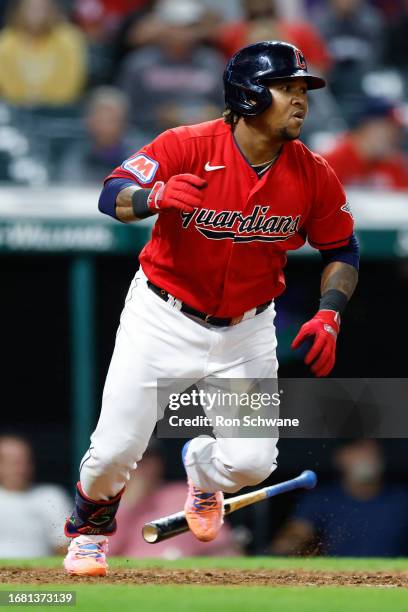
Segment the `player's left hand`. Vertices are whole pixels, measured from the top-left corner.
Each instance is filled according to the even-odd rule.
[[[307,365],[311,365],[310,370],[318,377],[327,376],[333,368],[335,363],[336,342],[340,327],[340,317],[339,313],[333,310],[319,310],[314,317],[303,325],[292,343],[291,348],[296,349],[308,338],[312,337],[313,341],[312,345],[305,357],[304,361]]]

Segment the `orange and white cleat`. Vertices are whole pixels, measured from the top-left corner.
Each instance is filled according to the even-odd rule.
[[[221,529],[223,522],[223,493],[220,491],[212,493],[203,492],[202,490],[194,486],[190,479],[188,481],[188,494],[184,509],[188,525],[190,529],[198,540],[205,542],[215,539]]]
[[[188,479],[188,493],[184,509],[187,522],[191,531],[197,539],[204,542],[208,542],[216,538],[223,524],[224,509],[223,505],[224,497],[222,491],[212,492],[205,492],[194,485],[190,479]],[[184,462],[188,446],[188,443],[183,447],[182,456]]]
[[[66,571],[70,574],[74,575],[97,576],[106,576],[108,565],[106,560],[106,556],[108,549],[108,541],[106,537],[103,541],[94,541],[93,537],[84,536],[80,536],[73,539],[69,545],[68,552],[64,560],[64,566]]]

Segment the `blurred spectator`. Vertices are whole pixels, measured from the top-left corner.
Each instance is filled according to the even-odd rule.
[[[356,92],[361,92],[361,81],[363,76],[367,71],[377,68],[382,57],[384,32],[381,16],[378,11],[364,0],[332,0],[324,2],[316,20],[320,31],[327,43],[334,63],[330,75],[330,83],[333,93],[340,98],[349,96]]]
[[[76,0],[74,6],[74,15],[75,19],[90,40],[108,40],[119,27],[122,21],[129,13],[146,7],[150,8],[154,4],[154,0]]]
[[[73,9],[73,17],[86,36],[88,45],[89,71],[89,82],[91,87],[111,81],[118,59],[123,55],[122,48],[126,46],[126,24],[132,19],[138,18],[151,9],[156,0],[76,0]]]
[[[334,455],[334,462],[340,473],[340,483],[319,486],[314,490],[304,494],[293,516],[277,535],[271,546],[271,551],[278,555],[316,553],[336,556],[365,557],[375,556],[384,557],[406,556],[408,552],[408,492],[405,486],[386,484],[383,479],[384,461],[382,450],[377,441],[372,439],[350,440],[337,449]]]
[[[113,168],[119,165],[135,150],[144,143],[143,139],[138,140],[137,135],[129,134],[128,117],[128,101],[126,95],[116,88],[106,86],[95,89],[91,93],[84,118],[85,128],[85,139],[73,144],[62,158],[60,173],[60,180],[71,183],[80,184],[100,184]]]
[[[152,136],[168,128],[184,124],[191,124],[213,119],[219,115],[222,107],[222,90],[221,81],[224,64],[216,51],[197,44],[196,39],[196,26],[204,15],[204,8],[193,0],[185,0],[175,3],[170,0],[160,0],[155,11],[155,20],[160,24],[161,32],[155,43],[133,52],[126,57],[119,75],[118,84],[128,95],[131,103],[131,120],[136,125],[146,128]]]
[[[227,58],[244,46],[262,40],[283,40],[299,47],[305,55],[309,65],[313,66],[315,70],[324,72],[330,67],[330,58],[325,44],[318,32],[308,23],[299,21],[288,21],[280,19],[275,0],[243,0],[243,6],[245,14],[244,20],[223,26],[218,31],[215,42]]]
[[[10,103],[18,105],[62,105],[76,102],[83,88],[86,72],[85,48],[81,33],[72,25],[65,21],[53,0],[17,0],[12,3],[5,28],[0,34],[0,96]]]
[[[347,186],[371,187],[394,190],[403,189],[408,189],[408,159],[400,148],[404,125],[402,115],[397,107],[385,99],[367,97],[361,107],[359,113],[355,116],[353,128],[336,142],[330,150],[320,151],[335,171],[342,183]]]
[[[22,558],[46,556],[52,554],[62,554],[66,547],[66,539],[63,535],[61,527],[70,511],[71,502],[69,498],[59,486],[53,485],[32,485],[35,467],[29,443],[20,436],[12,435],[0,435],[0,510],[1,514],[0,529],[0,558]]]
[[[200,45],[207,40],[214,29],[220,22],[223,16],[221,10],[213,10],[208,6],[208,2],[202,2],[198,0],[178,0],[176,4],[171,0],[166,0],[158,3],[157,10],[153,10],[149,7],[135,11],[124,19],[114,42],[114,71],[116,70],[119,62],[132,51],[148,45],[154,45],[163,38],[168,37],[168,30],[175,25],[184,23],[189,25],[188,34],[191,46]],[[176,16],[171,18],[174,11]]]
[[[306,20],[307,18],[307,2],[304,0],[275,0],[276,5],[279,12],[278,14],[283,18],[287,20],[295,21]]]
[[[214,12],[219,14],[223,21],[234,21],[242,17],[242,5],[241,0],[222,0],[222,2],[219,0],[200,0],[202,5],[208,9]]]
[[[167,483],[163,481],[164,467],[164,462],[155,438],[150,444],[141,462],[132,476],[125,493],[118,512],[118,528],[116,533],[109,541],[110,552],[114,555],[122,555],[130,557],[155,557],[171,559],[192,556],[235,556],[241,552],[235,542],[230,527],[225,524],[216,540],[208,543],[200,542],[189,532],[153,545],[145,542],[141,534],[142,528],[145,523],[157,518],[168,515],[183,509],[187,493],[186,482],[177,482]]]
[[[116,31],[111,32],[110,55],[111,66],[108,81],[115,81],[122,61],[129,53],[151,42],[155,42],[156,38],[162,34],[156,29],[158,25],[153,16],[152,3],[150,2],[125,15],[118,25]],[[106,44],[104,48],[106,54]]]

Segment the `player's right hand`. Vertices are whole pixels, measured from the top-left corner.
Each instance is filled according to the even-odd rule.
[[[291,348],[295,349],[299,348],[302,343],[309,338],[313,339],[312,346],[306,355],[304,360],[305,364],[309,365],[312,372],[318,377],[327,376],[333,368],[335,363],[337,337],[340,329],[340,317],[339,313],[333,310],[327,310],[323,309],[318,311],[314,317],[303,325],[292,343]]]
[[[206,181],[195,175],[191,174],[180,174],[171,177],[166,184],[161,181],[157,181],[154,185],[148,199],[148,207],[154,212],[159,212],[166,209],[175,208],[185,212],[192,212],[194,208],[201,207],[204,199],[203,189],[209,184]]]

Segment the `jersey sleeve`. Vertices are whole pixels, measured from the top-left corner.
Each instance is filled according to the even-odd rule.
[[[113,178],[122,178],[130,180],[146,188],[152,187],[157,180],[167,182],[170,177],[182,173],[184,155],[182,146],[174,130],[168,130],[158,136],[155,140],[148,144],[128,158],[109,175],[105,178],[105,182]]]
[[[312,247],[321,250],[338,248],[348,244],[353,233],[354,221],[347,199],[345,191],[335,173],[325,160],[320,157],[316,178],[316,187],[314,200],[309,217],[305,225],[308,241]]]

